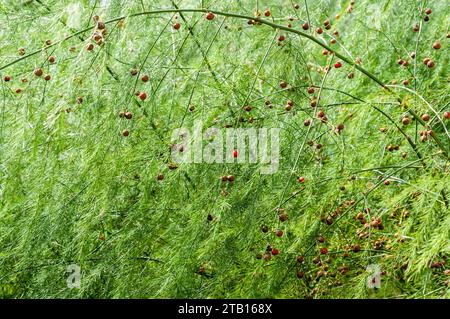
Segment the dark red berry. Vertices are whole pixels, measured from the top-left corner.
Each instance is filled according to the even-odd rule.
[[[338,63],[337,61],[334,65],[335,68],[341,68],[342,67],[342,63],[338,61]]]
[[[34,71],[34,75],[38,77],[42,76],[43,74],[43,72],[41,68],[36,68]]]
[[[288,83],[284,81],[281,81],[280,84],[281,89],[282,88],[286,88],[288,85]]]
[[[129,135],[129,131],[126,129],[122,131],[122,135],[125,137],[128,137]]]
[[[277,237],[282,237],[283,235],[283,231],[281,230],[277,230],[276,229],[275,234]]]
[[[214,13],[210,12],[208,12],[206,16],[206,19],[211,21],[211,19],[212,21],[215,17]]]
[[[426,122],[430,120],[430,115],[426,113],[421,116],[422,120]]]
[[[173,27],[175,30],[179,30],[181,28],[181,24],[177,22],[177,23],[174,24]]]
[[[308,22],[305,22],[305,24],[304,22],[302,26],[303,30],[308,30],[309,29],[309,25]]]
[[[147,96],[148,95],[144,92],[141,92],[139,95],[140,100],[144,101],[145,99],[146,101]]]
[[[269,9],[266,9],[264,13],[265,18],[266,17],[270,17],[271,13]]]
[[[445,119],[450,119],[450,112],[449,111],[445,111],[443,116],[444,116]]]
[[[320,253],[325,255],[325,254],[329,253],[328,252],[327,248],[324,247],[320,249]]]
[[[141,80],[145,83],[149,81],[149,76],[147,75],[143,75],[141,78]]]
[[[279,254],[281,252],[277,249],[273,248],[271,252],[273,254],[271,255],[275,255],[274,256]]]

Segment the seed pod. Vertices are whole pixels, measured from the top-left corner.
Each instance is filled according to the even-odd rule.
[[[286,88],[288,85],[288,83],[284,81],[281,81],[280,84],[281,89],[282,88]]]
[[[164,175],[161,173],[160,172],[157,176],[157,180],[160,181],[164,180]]]

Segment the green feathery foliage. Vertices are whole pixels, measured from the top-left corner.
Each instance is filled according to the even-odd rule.
[[[291,1],[101,0],[5,0],[0,5],[0,298],[446,298],[450,297],[450,235],[449,120],[445,120],[443,111],[450,111],[448,36],[449,7],[446,1],[369,0],[343,1],[332,0],[300,1],[298,10]],[[170,154],[172,131],[181,127],[192,129],[200,119],[206,127],[281,128],[280,165],[276,174],[260,175],[260,164],[181,164],[173,170]],[[67,266],[75,264],[81,268],[80,288],[69,289]],[[380,289],[368,288],[369,265],[378,265],[382,273]],[[106,32],[94,42],[95,14],[106,24]],[[132,111],[132,120],[117,116],[120,111]],[[233,174],[235,182],[221,182],[221,176]],[[428,57],[436,65],[431,69],[422,62]],[[135,95],[136,91],[147,93],[145,102]],[[424,20],[426,8],[432,8],[428,23]],[[216,14],[213,20],[204,19],[209,10]],[[288,99],[295,103],[291,110],[284,109]],[[43,70],[41,78],[32,74],[37,67]],[[266,246],[280,250],[272,257]],[[146,73],[150,79],[145,83],[139,78]],[[284,213],[289,217],[284,223],[278,216]],[[398,59],[406,60],[409,65],[399,66]],[[328,120],[317,118],[321,109]],[[409,125],[401,124],[405,116],[411,120]],[[433,49],[434,42],[440,41],[441,49]],[[326,47],[336,54],[322,54]],[[330,18],[330,30],[322,24]],[[281,238],[275,235],[276,230],[283,230]],[[422,114],[431,115],[425,123]],[[252,105],[250,113],[242,107]],[[345,129],[335,130],[341,122]],[[270,7],[270,17],[263,14]],[[342,68],[333,67],[338,60]],[[282,80],[289,86],[280,88]]]

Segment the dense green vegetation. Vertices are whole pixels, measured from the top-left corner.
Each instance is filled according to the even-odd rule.
[[[288,0],[233,1],[159,0],[7,1],[0,2],[0,297],[7,298],[379,298],[450,298],[450,237],[449,118],[449,10],[447,1],[367,0],[346,1],[328,0],[292,2]],[[192,128],[199,119],[206,127],[281,128],[280,161],[278,172],[262,176],[259,164],[176,164],[171,161],[172,131],[180,127]],[[67,267],[74,263],[81,267],[80,288],[67,288]],[[367,286],[368,265],[380,266],[382,287],[373,290]],[[234,175],[234,182],[221,182],[222,175]],[[214,19],[206,19],[208,10],[214,12]],[[105,26],[94,22],[95,14]]]

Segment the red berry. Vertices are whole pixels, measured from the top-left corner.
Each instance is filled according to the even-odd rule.
[[[144,92],[141,92],[139,95],[140,100],[144,101],[145,99],[146,101],[147,96],[148,95]]]
[[[41,68],[36,68],[34,71],[35,76],[39,77],[43,75],[43,72]]]
[[[127,119],[132,119],[133,116],[131,112],[126,112],[125,114],[124,112],[124,117]]]
[[[147,75],[143,75],[141,78],[141,80],[145,83],[149,81],[149,76]]]
[[[276,229],[275,234],[277,237],[282,237],[283,235],[283,231],[281,230],[277,230]]]
[[[86,50],[88,51],[92,51],[94,49],[94,45],[91,43],[90,43],[86,46]]]
[[[175,30],[179,30],[181,28],[181,24],[177,22],[177,23],[174,24],[173,27]]]
[[[44,80],[49,81],[51,79],[51,75],[47,74],[44,78]]]
[[[283,35],[280,35],[278,39],[279,42],[281,42],[285,40],[287,38]]]
[[[305,178],[302,176],[298,178],[298,182],[303,183],[305,182]]]
[[[437,50],[439,50],[441,47],[441,43],[438,41],[437,41],[433,44],[433,48]]]
[[[129,135],[129,131],[126,129],[122,131],[122,135],[125,137],[128,137]]]
[[[157,179],[158,181],[162,181],[164,179],[164,175],[161,173],[157,175]]]
[[[11,79],[11,77],[7,75],[7,76],[4,77],[4,81],[7,82],[9,82]]]
[[[334,65],[335,68],[341,68],[342,67],[342,63],[338,61],[338,63],[337,61]]]
[[[450,119],[450,112],[449,111],[445,111],[444,114],[444,118],[446,119]]]
[[[303,30],[308,30],[309,29],[309,25],[306,21],[302,26]]]
[[[328,252],[327,248],[324,248],[324,247],[320,249],[320,253],[325,255],[325,254],[329,253]]]
[[[233,157],[236,158],[238,157],[238,152],[239,151],[235,150],[233,152]]]
[[[233,175],[229,175],[228,174],[227,179],[229,182],[234,182],[235,178]]]
[[[212,20],[216,17],[215,16],[212,12],[208,12],[206,16],[206,19],[211,21]]]
[[[388,186],[389,184],[390,186],[390,181],[389,180],[385,180],[384,183],[384,185]]]
[[[310,119],[306,119],[305,121],[304,119],[304,124],[305,126],[309,126],[311,124],[311,120]]]
[[[264,15],[266,16],[264,17],[269,17],[271,14],[269,9],[265,10]]]
[[[271,252],[273,254],[271,255],[275,255],[274,256],[279,254],[281,252],[277,249],[273,248]]]
[[[425,113],[426,114],[424,114],[421,116],[422,120],[426,122],[430,120],[430,115]]]
[[[316,29],[316,31],[318,34],[322,34],[323,33],[323,29],[319,27],[319,28]]]

